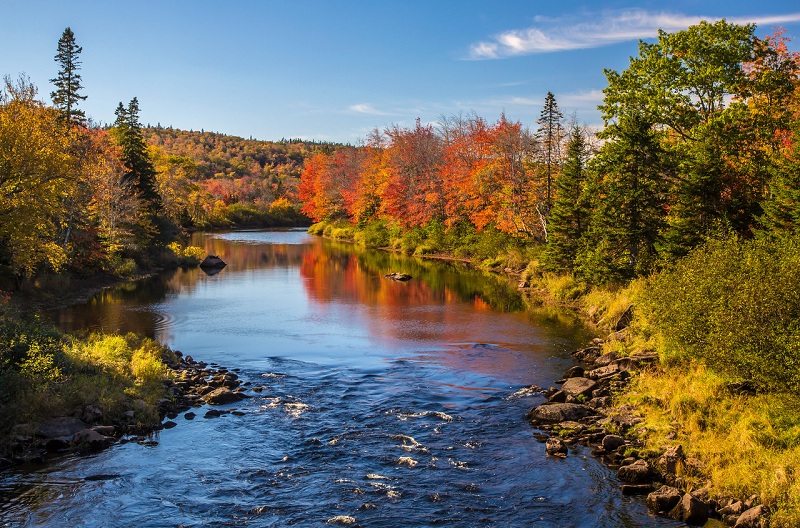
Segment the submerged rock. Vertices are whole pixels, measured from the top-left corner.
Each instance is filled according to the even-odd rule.
[[[232,403],[242,400],[244,396],[225,387],[220,387],[203,395],[203,400],[212,405],[218,405]]]
[[[384,275],[384,277],[392,280],[399,281],[403,282],[412,279],[412,276],[408,274],[396,272],[392,272]]]
[[[220,269],[225,268],[227,264],[219,257],[215,255],[209,255],[198,265],[202,268],[209,268]]]

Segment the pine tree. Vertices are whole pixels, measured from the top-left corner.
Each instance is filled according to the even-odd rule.
[[[545,214],[549,213],[551,207],[552,183],[561,158],[561,145],[565,135],[563,124],[564,117],[558,106],[555,96],[549,91],[546,96],[544,106],[539,118],[536,122],[540,125],[536,135],[542,146],[542,153],[546,174]]]
[[[137,197],[145,206],[153,212],[157,212],[160,207],[160,200],[157,190],[155,169],[147,151],[147,145],[141,130],[142,126],[139,120],[139,107],[138,100],[135,96],[130,102],[127,108],[120,102],[115,112],[116,118],[115,124],[117,140],[122,150],[123,161],[126,171],[124,178],[124,183],[131,185],[135,190]]]
[[[577,124],[573,124],[569,136],[566,155],[561,172],[555,183],[557,192],[548,222],[548,243],[546,259],[550,265],[558,269],[573,269],[576,256],[585,233],[588,227],[590,214],[589,199],[586,189],[587,181],[587,163],[588,148],[583,132]]]
[[[603,282],[626,279],[652,271],[656,262],[656,250],[665,226],[666,187],[673,172],[652,124],[639,113],[620,116],[618,123],[609,126],[600,136],[607,141],[592,161],[589,193],[594,199],[591,222],[587,235],[587,243],[583,246],[578,259],[581,274],[592,282]]]
[[[79,95],[79,91],[83,88],[81,84],[81,77],[78,73],[81,64],[79,56],[83,49],[76,44],[74,34],[68,26],[59,40],[56,54],[54,60],[60,64],[60,69],[56,78],[50,80],[57,89],[50,94],[55,106],[61,111],[64,118],[77,124],[83,124],[86,118],[84,112],[77,108],[79,101],[86,100],[86,96]]]

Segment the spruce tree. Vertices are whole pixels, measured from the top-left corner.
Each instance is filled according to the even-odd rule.
[[[545,214],[548,214],[551,207],[552,189],[552,182],[561,159],[561,145],[565,135],[563,124],[564,117],[558,106],[555,96],[549,91],[546,96],[544,106],[539,118],[536,122],[540,125],[536,135],[542,147],[542,156],[545,167],[546,181]]]
[[[578,259],[580,274],[592,282],[597,283],[628,279],[652,271],[656,263],[656,250],[665,226],[667,182],[672,178],[673,171],[660,142],[660,138],[650,122],[639,113],[620,116],[619,121],[603,131],[599,137],[608,140],[591,163],[591,175],[588,192],[594,199],[591,222],[587,235],[587,243],[582,246]]]
[[[123,161],[126,171],[122,180],[133,187],[137,197],[143,205],[153,212],[157,212],[161,206],[156,184],[156,172],[147,150],[147,145],[141,130],[142,126],[139,120],[139,107],[138,100],[135,96],[130,102],[127,108],[120,102],[115,112],[116,116],[115,126],[117,140],[122,150]]]
[[[50,94],[55,106],[61,111],[64,118],[77,124],[83,124],[85,120],[85,113],[77,107],[79,101],[86,100],[87,96],[79,95],[79,91],[83,88],[81,84],[81,77],[78,72],[81,64],[79,58],[82,48],[76,44],[74,34],[71,29],[67,26],[58,42],[57,53],[53,59],[60,64],[60,69],[56,78],[50,80],[57,89]]]
[[[570,131],[566,154],[560,174],[555,183],[557,192],[548,222],[548,244],[546,256],[549,265],[557,269],[572,270],[577,253],[588,226],[590,214],[589,199],[586,189],[588,147],[582,129],[574,123]]]

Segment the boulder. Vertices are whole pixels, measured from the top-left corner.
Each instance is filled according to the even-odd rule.
[[[110,443],[110,439],[103,435],[92,429],[85,429],[78,432],[73,436],[73,443],[86,447],[92,450],[100,450],[106,448]]]
[[[225,268],[227,264],[218,256],[214,255],[209,255],[198,265],[202,268],[216,269],[220,269]]]
[[[208,403],[214,405],[219,405],[237,402],[243,399],[243,395],[232,391],[228,388],[224,387],[219,387],[203,395],[203,400]]]
[[[676,488],[669,486],[663,486],[647,496],[646,503],[650,511],[656,514],[667,514],[675,508],[681,500],[682,496],[681,492]]]
[[[527,416],[530,421],[534,423],[558,423],[566,421],[578,421],[589,416],[595,415],[595,411],[586,405],[570,403],[556,403],[554,404],[545,404],[535,408],[530,411]]]
[[[554,393],[546,400],[550,403],[565,403],[568,395],[565,391],[559,390]]]
[[[576,365],[567,370],[563,376],[563,378],[567,379],[577,377],[581,377],[584,375],[585,369],[578,365]]]
[[[84,409],[82,414],[82,418],[84,422],[88,423],[92,423],[98,421],[103,415],[102,410],[96,406],[92,405],[87,405]]]
[[[735,525],[735,528],[760,528],[768,525],[768,521],[769,511],[767,507],[763,505],[759,505],[745,511],[738,519]]]
[[[80,420],[70,417],[58,417],[46,421],[40,424],[36,427],[36,433],[45,438],[52,439],[65,437],[70,438],[77,432],[87,429],[87,424]]]
[[[591,379],[580,377],[574,377],[566,380],[562,386],[561,391],[576,397],[581,396],[590,397],[593,390],[597,389],[597,383]]]
[[[617,359],[617,354],[614,352],[610,352],[599,356],[594,362],[595,367],[602,367],[606,366],[610,364]]]
[[[709,509],[708,504],[695,497],[689,493],[685,493],[678,503],[669,513],[669,517],[687,524],[691,526],[702,526],[708,521],[709,515]]]
[[[648,464],[645,460],[637,460],[631,464],[623,466],[618,469],[617,475],[619,479],[626,483],[633,484],[644,484],[649,483],[652,479],[652,471]]]
[[[563,457],[567,456],[568,449],[566,444],[560,438],[552,437],[547,439],[545,443],[546,451],[548,455]]]
[[[676,474],[678,465],[680,463],[684,463],[685,457],[681,444],[680,445],[667,447],[663,455],[657,460],[656,465],[657,469],[666,475],[669,474]]]
[[[626,496],[635,496],[646,495],[650,493],[653,489],[652,485],[648,484],[624,484],[621,488],[622,494]]]
[[[615,325],[614,330],[618,332],[628,327],[633,319],[633,307],[632,305],[627,308],[625,312],[620,316]]]
[[[598,380],[610,377],[620,373],[620,367],[618,363],[614,362],[607,365],[596,368],[585,373],[586,377],[594,380]]]
[[[603,437],[601,444],[603,448],[606,452],[612,452],[616,450],[625,444],[624,438],[618,435],[607,435]]]
[[[587,347],[589,348],[580,349],[572,352],[573,357],[579,361],[582,361],[586,363],[594,363],[597,358],[601,356],[601,349],[598,347]]]

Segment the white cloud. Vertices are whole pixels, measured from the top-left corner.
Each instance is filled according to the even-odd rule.
[[[388,113],[380,111],[376,109],[372,106],[364,103],[356,104],[349,107],[349,110],[358,113],[366,114],[371,115],[389,115]]]
[[[703,17],[664,12],[650,12],[638,9],[618,11],[608,11],[601,13],[582,13],[582,20],[571,18],[553,18],[535,17],[533,26],[523,29],[512,29],[494,36],[492,40],[479,42],[471,46],[469,56],[473,59],[494,59],[522,55],[599,47],[620,42],[657,37],[659,28],[669,32],[682,30],[703,20],[716,21],[720,17]],[[800,12],[782,15],[727,19],[735,23],[755,23],[761,25],[771,25],[795,22],[800,22]]]

